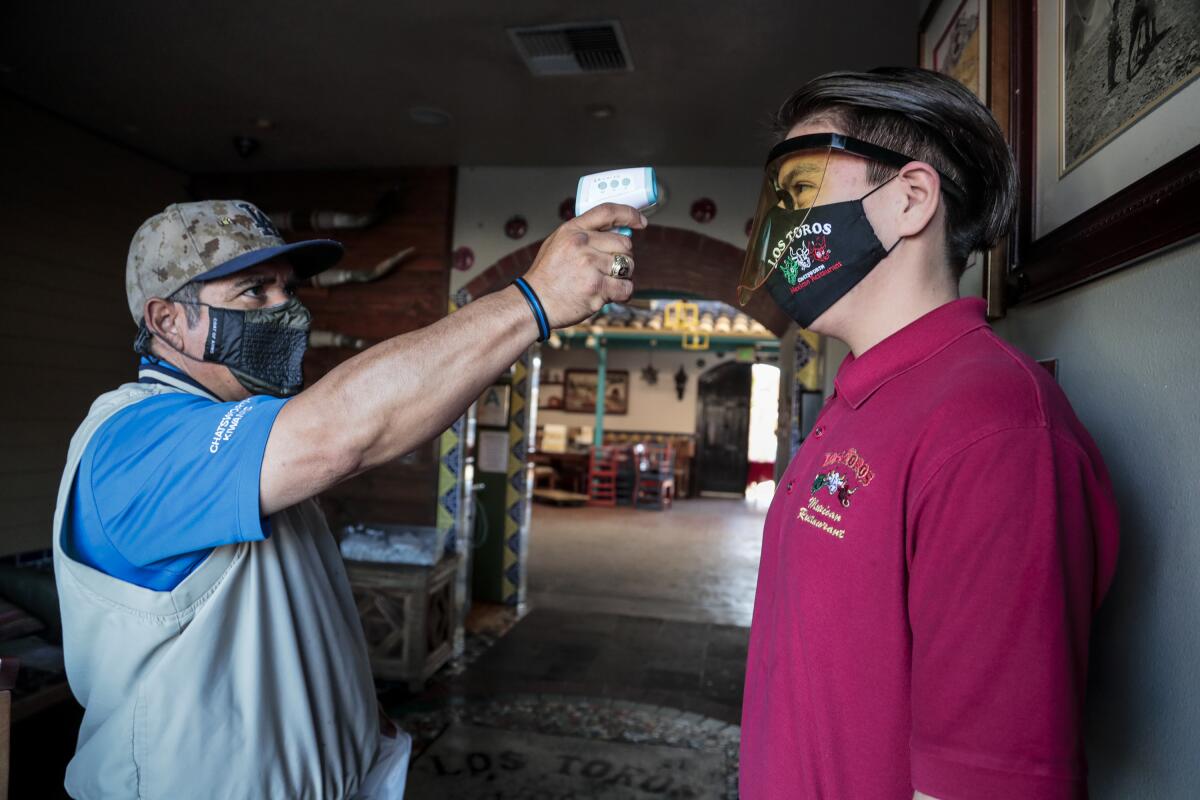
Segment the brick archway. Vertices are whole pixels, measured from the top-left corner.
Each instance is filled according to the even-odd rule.
[[[692,231],[668,226],[651,224],[648,229],[634,232],[634,254],[636,261],[635,283],[638,291],[676,292],[724,302],[738,309],[736,283],[744,255],[744,250],[720,240]],[[543,241],[539,240],[515,251],[498,261],[467,284],[465,290],[471,300],[507,286],[530,267]],[[782,336],[790,321],[765,292],[759,291],[742,310],[778,336]]]

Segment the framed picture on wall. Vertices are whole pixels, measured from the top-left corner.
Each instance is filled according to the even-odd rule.
[[[1200,4],[1193,0],[1050,0],[1038,3],[1012,3],[1012,81],[1016,94],[1012,121],[1021,181],[1021,191],[1013,273],[1018,301],[1038,300],[1121,268],[1200,232],[1200,98]]]
[[[952,77],[962,83],[986,103],[988,96],[987,86],[988,68],[988,0],[934,0],[927,11],[920,30],[921,66]]]
[[[538,386],[538,409],[560,410],[564,410],[565,387],[563,383],[543,383]]]
[[[1009,138],[1009,72],[1008,65],[1010,0],[932,0],[919,26],[919,62],[922,67],[953,77],[973,92],[992,112],[1005,135]],[[988,252],[972,254],[966,269],[968,275],[978,273],[982,282],[980,292],[987,301],[988,318],[993,319],[1003,318],[1005,310],[1005,277],[1007,273],[1009,251],[1008,242],[1002,242]]]
[[[564,407],[567,412],[595,413],[596,408],[598,374],[596,370],[580,370],[568,369],[565,373],[565,388]],[[623,415],[628,413],[629,386],[629,371],[621,371],[607,370],[606,375],[605,400],[605,414]]]
[[[486,389],[476,403],[476,414],[477,424],[481,426],[500,427],[507,427],[509,423],[508,417],[510,390],[510,386],[503,384],[495,384]]]

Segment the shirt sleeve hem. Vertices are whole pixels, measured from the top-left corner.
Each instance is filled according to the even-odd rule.
[[[258,447],[257,458],[247,458],[243,461],[238,480],[237,496],[238,500],[238,528],[239,538],[244,542],[262,541],[270,536],[270,525],[261,513],[261,472],[267,443],[276,417],[287,400],[281,400],[277,402],[259,402],[250,413],[260,412],[270,417],[265,420],[260,420],[254,429],[257,439],[254,446]]]
[[[1079,800],[1086,797],[1086,782],[1080,777],[1041,775],[973,765],[921,751],[914,747],[911,754],[911,776],[914,789],[941,800],[950,800],[961,797],[969,797],[979,800],[1007,800],[1013,797],[1020,797],[1032,800]]]

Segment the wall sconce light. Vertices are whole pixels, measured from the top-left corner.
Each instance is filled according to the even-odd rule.
[[[688,376],[682,365],[681,365],[674,376],[675,386],[679,401],[683,399],[687,383]]]

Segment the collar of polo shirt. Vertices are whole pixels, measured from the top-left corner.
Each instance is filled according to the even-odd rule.
[[[888,382],[936,355],[964,335],[987,325],[985,313],[986,303],[982,298],[964,298],[944,305],[930,312],[868,350],[857,358],[851,353],[847,356],[837,374],[835,384],[836,393],[853,408],[858,409],[877,391]]]

